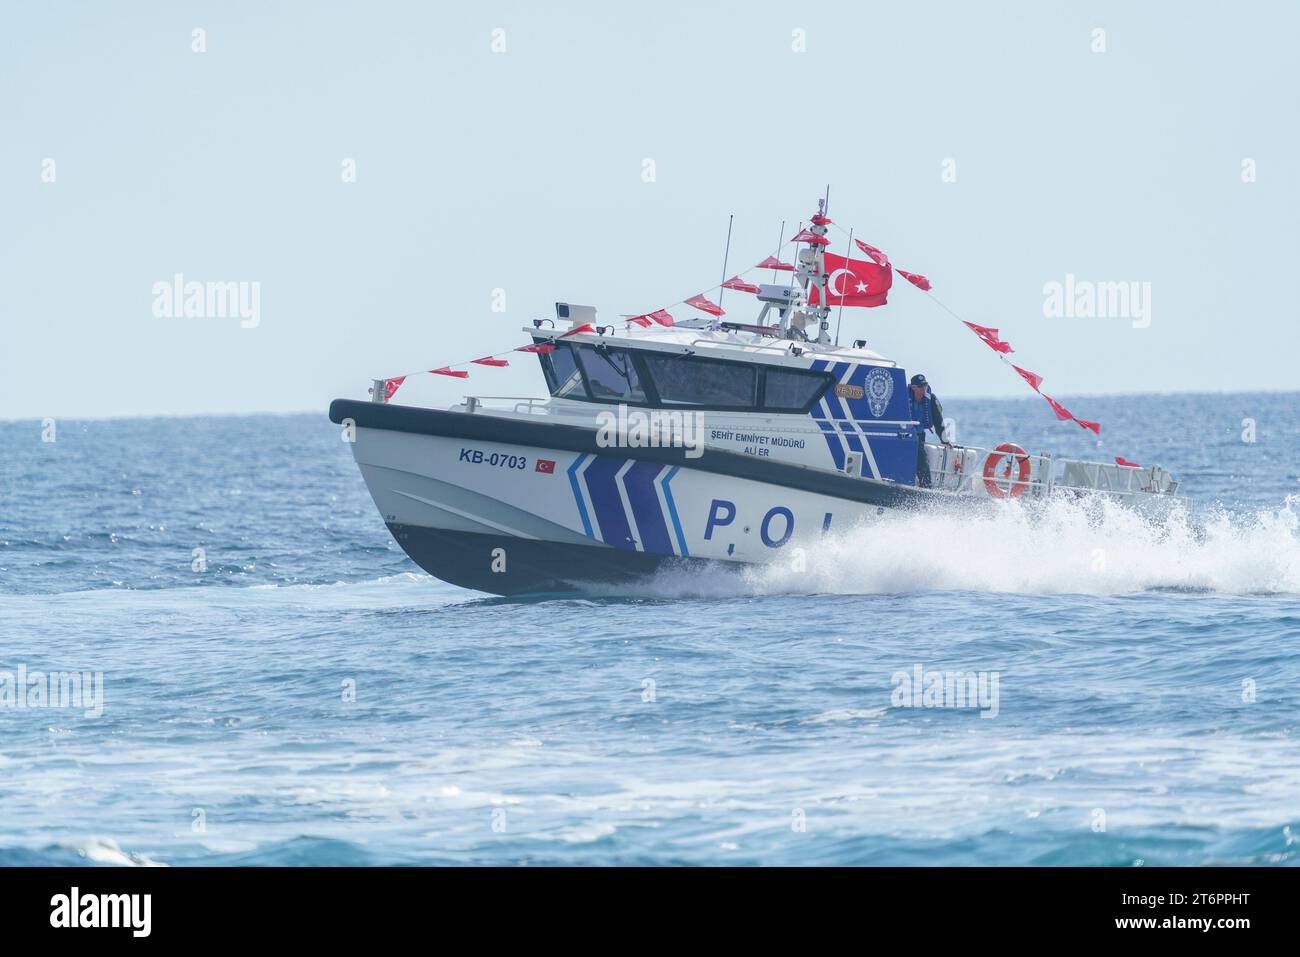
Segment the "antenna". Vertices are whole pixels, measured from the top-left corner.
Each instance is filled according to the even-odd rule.
[[[786,222],[782,220],[778,239],[778,243],[774,254],[774,258],[779,261],[783,241],[784,229]],[[773,271],[772,281],[775,285],[778,277],[778,270],[774,268]]]
[[[835,341],[835,346],[838,347],[839,343],[840,330],[842,323],[842,317],[844,305],[844,298],[843,291],[841,291],[839,307],[837,318],[837,323]],[[851,261],[852,253],[853,234],[854,230],[852,226],[849,231],[848,244],[848,252],[846,258],[846,264]]]
[[[718,297],[718,305],[720,309],[725,288],[723,285],[727,280],[727,267],[729,256],[729,249],[734,218],[734,214],[730,214],[729,219],[726,244],[724,252],[724,258],[722,276],[720,283]]]

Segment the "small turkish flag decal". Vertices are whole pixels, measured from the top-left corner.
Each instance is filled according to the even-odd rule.
[[[537,459],[535,467],[535,471],[541,473],[554,474],[555,464],[554,460]]]

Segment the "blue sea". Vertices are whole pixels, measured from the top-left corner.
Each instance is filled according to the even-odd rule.
[[[665,573],[629,593],[512,601],[469,592],[426,577],[391,541],[340,435],[324,414],[58,421],[51,442],[38,421],[0,422],[0,673],[98,672],[100,693],[90,707],[0,705],[0,864],[442,864],[1105,865],[1296,864],[1300,838],[1300,393],[1073,398],[1066,404],[1104,423],[1103,440],[1054,419],[1040,400],[945,400],[966,444],[1016,441],[1030,449],[1108,461],[1115,455],[1173,470],[1195,507],[1152,522],[1118,508],[1100,514],[1061,504],[1036,515],[1016,504],[971,519],[901,514],[875,530],[828,539],[800,573],[783,566],[746,575]],[[996,677],[996,707],[933,707],[899,694],[915,670]]]

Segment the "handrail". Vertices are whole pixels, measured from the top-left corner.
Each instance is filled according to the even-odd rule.
[[[1048,453],[1025,454],[1031,464],[1030,477],[1023,481],[1008,475],[991,479],[1010,493],[1019,486],[1037,496],[1060,490],[1092,491],[1115,495],[1158,494],[1175,494],[1178,485],[1167,472],[1158,466],[1140,469],[1095,462],[1059,459]],[[958,491],[974,487],[976,481],[984,481],[983,464],[990,454],[1013,455],[982,447],[954,446],[943,447],[926,443],[928,448],[941,452],[941,467],[930,469],[935,487]],[[1064,481],[1073,466],[1083,471],[1081,485],[1076,475],[1075,481]],[[961,454],[950,469],[948,455],[952,450]]]
[[[791,356],[791,347],[797,347],[814,352],[819,344],[814,342],[802,342],[795,340],[784,340],[785,344],[781,345],[762,343],[738,343],[722,342],[712,339],[696,339],[691,342],[692,347],[702,344],[715,347],[737,349],[772,350],[778,350],[780,355]],[[856,360],[888,367],[895,368],[899,367],[895,361],[880,357],[881,358],[863,359]]]
[[[533,396],[499,396],[463,395],[466,412],[472,414],[478,411],[483,400],[514,403],[512,411],[517,414],[536,414],[536,410],[545,407],[549,401],[549,398],[540,398]]]
[[[752,344],[723,342],[713,339],[696,339],[691,342],[692,347],[702,344],[710,346],[734,349],[738,348],[760,350],[777,350],[782,355],[789,355],[791,347],[799,345],[795,340],[785,340],[786,344],[782,345],[759,343]]]

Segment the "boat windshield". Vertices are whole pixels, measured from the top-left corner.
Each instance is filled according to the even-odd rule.
[[[629,352],[621,349],[598,349],[589,345],[581,345],[576,348],[592,397],[598,400],[643,403],[648,400],[640,381],[636,367]]]
[[[567,345],[562,345],[544,359],[543,365],[548,381],[548,385],[553,396],[560,397],[586,399],[586,391],[582,376],[578,369],[573,352]]]
[[[641,356],[663,405],[683,405],[713,407],[754,407],[757,403],[757,369],[752,364],[721,361],[692,357],[646,353]]]
[[[674,354],[577,343],[558,343],[553,351],[539,355],[552,396],[601,403],[621,403],[657,407],[798,413],[806,413],[834,380],[830,373],[681,354]]]

